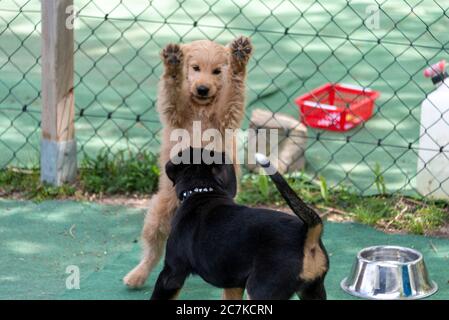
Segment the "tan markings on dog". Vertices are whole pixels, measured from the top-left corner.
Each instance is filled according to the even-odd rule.
[[[302,270],[300,274],[300,278],[304,280],[314,280],[323,275],[327,270],[327,264],[326,257],[319,245],[320,238],[322,233],[322,226],[321,224],[312,228],[308,231],[304,247],[304,253],[303,266]]]
[[[243,299],[244,289],[240,288],[234,288],[230,289],[224,289],[222,297],[222,300],[241,300]]]
[[[218,129],[224,138],[225,129],[239,129],[244,116],[245,98],[246,65],[252,52],[252,46],[249,39],[241,36],[226,47],[208,40],[203,40],[181,45],[175,44],[167,45],[161,54],[164,65],[164,71],[159,86],[157,104],[157,108],[162,126],[161,148],[159,162],[161,170],[158,192],[153,198],[149,212],[145,220],[142,233],[143,245],[143,257],[141,261],[124,279],[124,283],[131,288],[141,287],[145,282],[150,272],[159,261],[163,252],[164,245],[168,236],[172,217],[178,205],[172,182],[168,178],[164,171],[165,164],[170,158],[170,151],[179,141],[170,141],[171,133],[176,129],[183,129],[188,131],[192,137],[193,121],[201,121],[201,130]],[[208,87],[209,91],[206,97],[198,98],[198,85],[204,85]],[[234,146],[221,146],[218,150],[232,150]],[[236,164],[237,155],[235,153],[232,158]]]
[[[172,296],[170,300],[177,300],[181,292],[181,289],[178,289],[180,290],[176,290],[178,291]]]

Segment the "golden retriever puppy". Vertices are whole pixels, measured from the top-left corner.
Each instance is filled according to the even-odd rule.
[[[172,217],[178,206],[178,202],[173,184],[164,171],[165,165],[173,154],[173,148],[180,143],[173,140],[172,134],[175,129],[182,129],[188,132],[192,138],[194,131],[194,123],[201,123],[201,132],[210,129],[217,129],[224,138],[226,129],[239,129],[244,116],[246,67],[253,50],[250,39],[243,37],[239,37],[227,46],[223,46],[214,42],[206,40],[196,41],[189,44],[168,44],[160,55],[164,63],[164,72],[159,86],[158,101],[158,110],[163,127],[162,132],[162,139],[159,163],[161,170],[158,192],[152,197],[149,211],[145,218],[142,234],[143,250],[143,255],[140,263],[124,277],[124,283],[131,288],[138,288],[144,284],[153,268],[158,264],[164,249],[166,240],[169,234]],[[235,140],[232,146],[225,146],[228,151],[230,147],[235,151]]]

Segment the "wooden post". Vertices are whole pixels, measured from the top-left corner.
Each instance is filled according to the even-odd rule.
[[[58,186],[67,182],[75,181],[77,171],[75,131],[74,126],[74,93],[73,89],[74,81],[74,42],[73,25],[68,24],[72,13],[69,8],[73,8],[73,0],[42,0],[42,99],[43,103],[41,125],[42,132],[41,147],[41,181]]]

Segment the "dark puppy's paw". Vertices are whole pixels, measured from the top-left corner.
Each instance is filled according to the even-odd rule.
[[[183,53],[179,44],[168,44],[162,51],[161,56],[164,62],[167,66],[176,66],[180,65],[183,59]]]
[[[231,44],[231,51],[234,59],[235,59],[242,63],[246,63],[249,59],[253,51],[253,46],[252,48],[251,40],[247,37],[242,36],[234,40]]]

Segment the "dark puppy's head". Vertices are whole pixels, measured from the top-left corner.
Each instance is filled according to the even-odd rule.
[[[237,190],[236,176],[234,167],[223,152],[216,152],[209,150],[189,147],[189,149],[185,149],[167,163],[165,169],[167,175],[174,184],[178,198],[181,199],[183,192],[200,188],[212,188],[217,191],[221,191],[226,193],[235,198]]]

